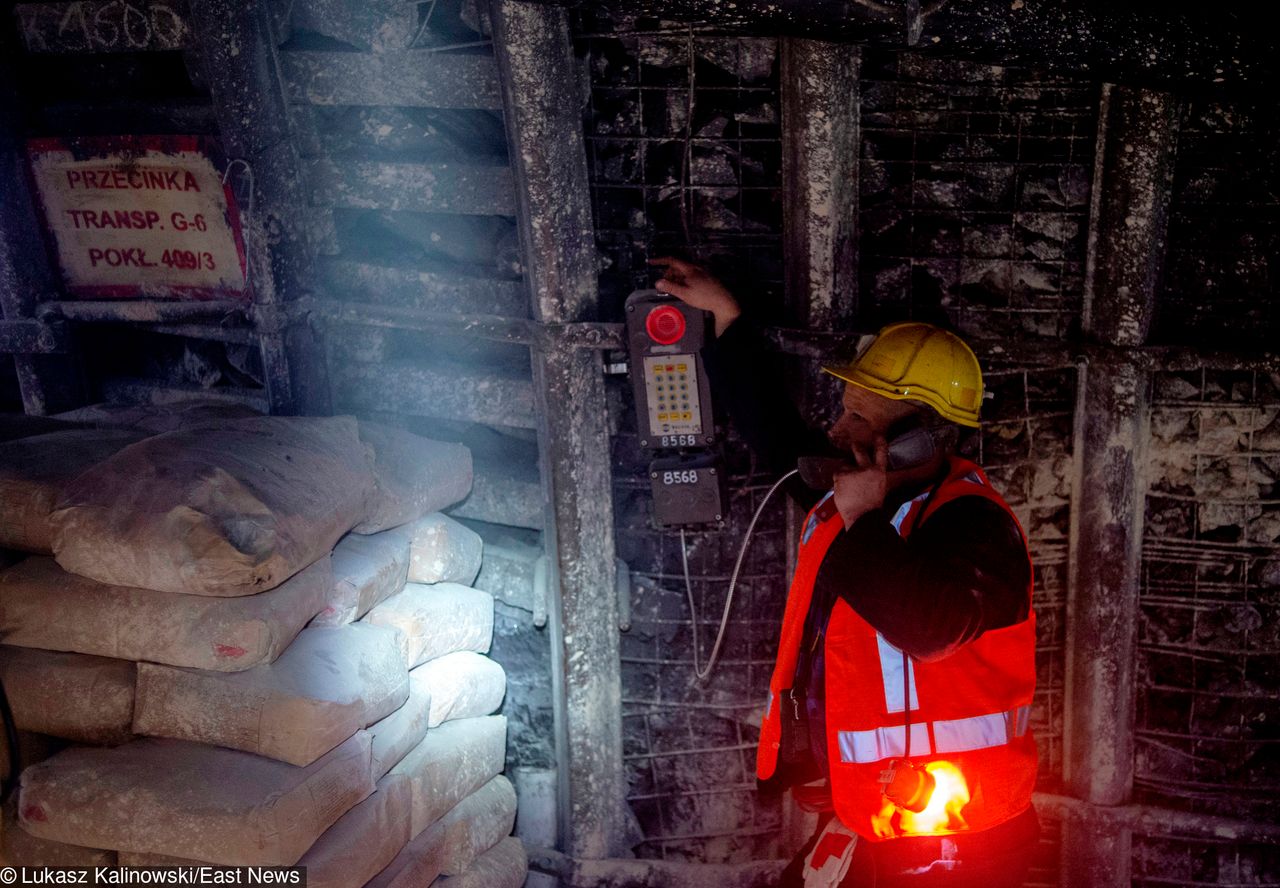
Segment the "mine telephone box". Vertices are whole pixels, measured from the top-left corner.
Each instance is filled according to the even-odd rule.
[[[724,523],[727,502],[723,468],[712,445],[717,445],[710,390],[701,354],[711,321],[708,314],[652,289],[634,291],[625,302],[629,364],[635,396],[640,447],[657,453],[649,467],[655,524],[661,528],[678,528],[694,646],[693,659],[695,681],[705,682],[711,675],[723,643],[737,583],[753,530],[768,500],[795,471],[778,480],[761,501],[746,529],[729,582],[716,637],[704,665],[699,651],[698,610],[688,568],[689,547],[686,526]]]
[[[717,456],[708,449],[716,443],[711,394],[701,355],[710,322],[706,314],[654,289],[634,291],[625,302],[629,363],[635,397],[640,447],[660,453],[648,467],[654,499],[654,520],[658,526],[678,526],[722,522],[724,514],[723,474]]]

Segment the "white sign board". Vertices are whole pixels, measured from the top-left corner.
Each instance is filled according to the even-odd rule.
[[[76,140],[40,139],[27,142],[31,172],[68,295],[84,298],[247,298],[243,240],[234,200],[210,156],[207,140],[190,136],[78,138]]]

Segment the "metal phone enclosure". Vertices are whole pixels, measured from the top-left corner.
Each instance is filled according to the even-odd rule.
[[[625,302],[628,351],[636,406],[639,445],[649,450],[709,446],[715,438],[710,390],[700,352],[706,339],[708,328],[706,312],[686,305],[671,297],[651,289],[634,291]]]
[[[657,458],[651,463],[649,468],[653,500],[653,522],[658,528],[683,525],[716,523],[723,521],[725,501],[722,472],[713,454],[705,453]]]

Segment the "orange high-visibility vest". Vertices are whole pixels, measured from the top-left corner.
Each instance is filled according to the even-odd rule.
[[[927,834],[985,830],[1012,818],[1029,807],[1037,769],[1036,746],[1027,722],[1035,684],[1035,613],[1016,625],[988,631],[950,655],[928,664],[910,659],[904,676],[902,652],[882,637],[841,598],[835,602],[824,637],[826,734],[831,788],[836,814],[847,827],[872,842],[911,834],[898,816],[885,816],[892,810],[883,796],[882,772],[905,752],[904,691],[911,695],[911,761],[922,764],[945,760],[961,770],[971,798],[958,814]],[[757,753],[757,775],[766,780],[775,772],[781,735],[783,696],[792,686],[805,622],[820,564],[844,525],[828,496],[807,517],[783,620],[781,637]],[[944,504],[962,496],[982,496],[1013,514],[976,464],[951,456],[947,476],[930,497],[927,492],[903,504],[891,521],[905,539],[920,520],[922,524]],[[856,576],[849,581],[856,595]]]

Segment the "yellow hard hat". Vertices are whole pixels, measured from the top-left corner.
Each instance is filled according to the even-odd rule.
[[[963,340],[953,334],[927,323],[905,322],[890,325],[882,329],[864,350],[848,364],[840,366],[824,366],[823,370],[851,384],[895,400],[916,400],[928,405],[944,418],[964,426],[977,427],[983,389],[981,370],[976,356]]]

